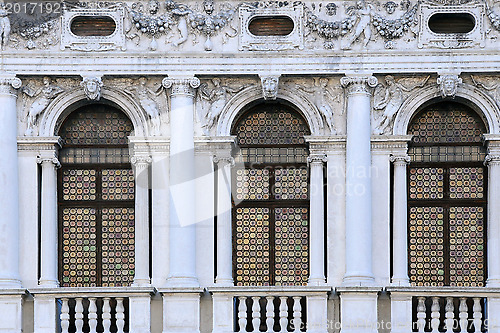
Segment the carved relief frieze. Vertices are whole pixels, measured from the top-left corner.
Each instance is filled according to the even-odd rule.
[[[165,43],[175,48],[179,47],[187,41],[189,36],[192,36],[192,41],[193,45],[198,43],[198,36],[202,36],[205,40],[203,45],[205,51],[211,51],[214,47],[212,38],[224,31],[221,43],[226,43],[228,38],[236,37],[237,33],[236,29],[230,25],[237,9],[227,3],[223,3],[219,5],[219,11],[215,12],[215,4],[213,0],[204,0],[201,4],[201,9],[197,5],[191,6],[171,0],[165,0],[164,7],[156,0],[151,0],[146,5],[142,2],[136,2],[126,8],[129,15],[129,22],[126,28],[126,34],[128,39],[135,40],[138,46],[140,42],[141,35],[147,35],[151,40],[149,47],[150,50],[155,50],[159,47],[158,40],[162,35],[167,35]]]
[[[340,48],[349,51],[358,40],[363,48],[367,48],[370,42],[376,41],[380,37],[384,41],[383,46],[390,49],[395,47],[395,40],[408,35],[408,40],[414,39],[416,35],[416,30],[418,7],[418,3],[413,5],[408,1],[403,1],[400,6],[391,0],[381,5],[377,2],[360,1],[356,1],[354,5],[345,5],[344,15],[336,12],[338,20],[331,20],[326,9],[323,14],[320,6],[315,6],[311,9],[307,8],[306,13],[306,25],[308,29],[306,36],[311,33],[315,33],[324,40],[324,47],[327,49],[332,49],[336,47],[335,40],[340,40]],[[309,37],[308,41],[314,40]]]
[[[296,79],[291,82],[287,81],[282,82],[285,85],[291,85],[293,81],[293,90],[304,93],[304,96],[312,102],[316,107],[321,118],[317,120],[319,124],[321,124],[325,134],[334,135],[343,133],[343,126],[342,122],[344,111],[343,105],[344,101],[344,96],[343,91],[338,80],[322,77],[313,77],[315,78],[302,80]]]
[[[122,2],[102,2],[67,2],[65,4],[62,16],[62,22],[61,41],[60,46],[61,50],[68,48],[72,50],[90,52],[118,50],[126,50],[126,41],[124,27],[125,8]],[[73,20],[78,17],[106,17],[112,19],[116,26],[115,30],[108,36],[78,36],[73,33],[71,27]]]
[[[471,79],[474,86],[483,91],[491,97],[492,97],[495,102],[500,106],[500,76],[484,75],[471,75]]]
[[[380,82],[375,89],[374,94],[374,100],[372,118],[372,127],[373,133],[378,135],[391,134],[396,116],[397,113],[404,102],[411,94],[415,89],[420,88],[426,85],[430,77],[431,76],[398,77],[397,80],[393,75],[388,75],[383,79],[384,83]]]
[[[446,1],[447,5],[436,6],[431,4],[422,4],[420,7],[420,28],[418,42],[418,48],[425,48],[454,49],[477,47],[485,47],[485,34],[486,30],[484,25],[485,7],[485,3],[476,3],[456,5],[451,5]],[[431,30],[428,23],[431,17],[436,14],[449,14],[453,13],[470,14],[474,19],[475,25],[471,31],[466,33],[436,33]]]
[[[304,4],[300,1],[266,1],[260,2],[243,3],[239,8],[240,28],[240,50],[259,51],[274,51],[300,49],[304,49],[304,30],[303,26],[304,10]],[[293,30],[288,34],[284,36],[256,36],[249,31],[249,24],[255,18],[275,17],[278,16],[285,16],[293,21]]]
[[[161,136],[167,129],[167,125],[169,122],[169,117],[167,96],[164,87],[162,86],[161,79],[153,77],[151,78],[141,77],[136,80],[126,79],[119,80],[117,79],[112,83],[114,87],[124,91],[137,101],[144,111],[150,130],[151,136]]]

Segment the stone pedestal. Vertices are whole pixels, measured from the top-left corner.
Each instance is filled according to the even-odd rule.
[[[379,324],[377,318],[377,306],[378,292],[380,292],[382,288],[370,287],[349,287],[337,288],[337,292],[340,292],[341,306],[341,333],[377,333]]]
[[[0,323],[0,333],[22,333],[23,319],[22,309],[23,303],[23,298],[25,294],[25,289],[10,289],[5,292],[0,292],[0,314],[1,318]]]
[[[199,288],[184,288],[182,289],[169,289],[159,290],[163,297],[163,333],[182,333],[186,332],[193,333],[200,333],[200,295],[203,290]]]

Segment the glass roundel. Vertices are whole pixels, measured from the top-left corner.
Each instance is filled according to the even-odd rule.
[[[413,286],[466,286],[477,287],[485,285],[486,273],[486,170],[482,163],[485,156],[485,150],[481,143],[482,135],[485,131],[485,125],[477,114],[466,106],[453,102],[443,102],[429,106],[423,110],[414,118],[409,127],[408,134],[414,135],[409,148],[411,163],[408,168],[408,236],[409,278]]]
[[[237,158],[241,158],[243,168],[236,168],[233,173],[233,186],[237,203],[233,210],[233,272],[235,284],[239,286],[306,285],[309,273],[309,172],[306,164],[307,152],[304,136],[310,133],[305,120],[296,112],[283,105],[259,105],[243,115],[234,126],[233,134],[236,135],[241,153]]]
[[[62,124],[59,133],[64,143],[60,153],[61,168],[58,173],[59,183],[58,193],[59,213],[59,225],[60,285],[64,287],[129,286],[133,281],[135,261],[135,213],[134,209],[135,189],[135,180],[128,158],[127,138],[133,128],[131,122],[121,111],[105,105],[90,105],[81,108],[70,114]]]

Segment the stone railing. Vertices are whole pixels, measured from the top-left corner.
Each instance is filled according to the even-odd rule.
[[[495,333],[500,332],[500,319],[499,315],[500,305],[500,290],[496,288],[436,287],[390,287],[386,289],[391,295],[392,333],[425,332],[452,332],[473,333],[486,332]]]
[[[109,333],[139,332],[150,327],[149,320],[144,323],[144,317],[150,318],[150,300],[151,294],[155,293],[155,289],[147,287],[119,287],[115,288],[59,288],[31,289],[30,293],[34,296],[34,315],[35,333],[52,333],[56,332],[67,333],[71,332],[80,333],[94,333],[98,332]]]
[[[92,333],[101,332],[108,333],[112,331],[119,333],[129,332],[129,313],[128,298],[120,297],[85,297],[65,298],[57,299],[57,303],[61,306],[59,316],[60,320],[61,332],[64,333],[73,332],[73,326],[76,333]]]
[[[208,289],[213,297],[213,318],[214,332],[327,332],[327,297],[332,288],[320,287],[238,287],[226,288],[214,287]]]

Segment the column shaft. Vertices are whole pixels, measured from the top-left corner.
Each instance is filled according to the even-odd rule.
[[[407,191],[406,170],[407,164],[410,160],[408,155],[402,156],[391,156],[391,161],[394,162],[394,187],[393,191],[394,195],[393,210],[393,270],[392,285],[407,286],[409,285],[408,271],[407,228]]]
[[[19,190],[17,143],[17,114],[16,103],[17,97],[15,89],[20,87],[21,81],[13,75],[0,75],[0,144],[0,216],[0,287],[13,288],[21,286],[19,275]]]
[[[56,287],[59,285],[58,276],[58,225],[57,202],[57,168],[61,167],[56,155],[56,151],[46,152],[53,156],[41,156],[38,161],[41,165],[42,170],[41,209],[41,275],[39,285],[46,287]]]
[[[486,158],[485,164],[488,164],[488,192],[487,196],[488,202],[487,225],[488,235],[487,249],[488,257],[488,272],[487,287],[500,287],[500,257],[496,254],[500,253],[500,224],[498,223],[500,220],[500,155],[495,155],[489,154]]]
[[[373,283],[374,279],[372,271],[372,234],[371,197],[372,193],[371,180],[371,126],[370,122],[371,116],[371,87],[375,87],[377,80],[373,77],[344,77],[341,81],[342,85],[347,88],[347,132],[346,155],[346,273],[344,279],[344,285],[360,285]]]
[[[173,79],[167,78],[163,80],[164,87],[171,88],[171,109],[170,172],[170,259],[169,286],[198,286],[196,271],[196,237],[195,226],[196,220],[195,187],[194,127],[193,122],[195,89],[201,84],[197,78],[181,79]]]
[[[151,162],[151,157],[135,156],[131,159],[134,166],[135,178],[135,268],[134,285],[139,286],[150,285],[149,266],[149,192],[149,166]]]
[[[323,153],[322,155],[311,155],[308,159],[310,166],[310,251],[310,274],[308,284],[311,285],[322,285],[325,283],[324,262],[325,251],[324,250],[324,192],[324,186],[323,163],[326,162],[326,157]]]
[[[218,166],[217,173],[217,245],[217,274],[216,283],[219,285],[233,285],[232,270],[232,234],[231,211],[231,167],[234,162],[231,157],[214,157],[214,162],[216,162]]]

